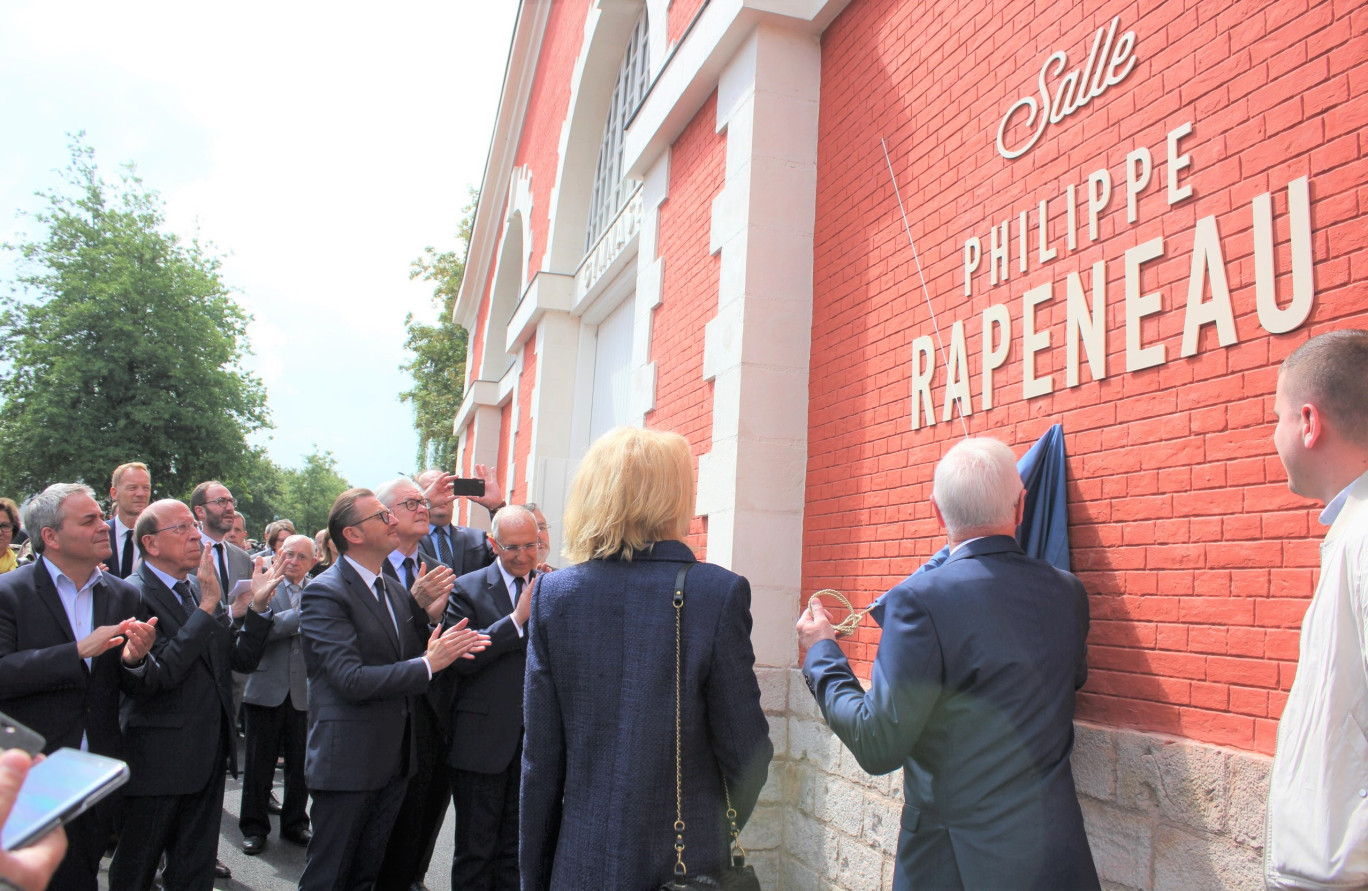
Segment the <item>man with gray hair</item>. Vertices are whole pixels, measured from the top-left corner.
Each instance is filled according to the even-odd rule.
[[[497,559],[489,566],[458,578],[448,603],[444,624],[452,626],[463,620],[489,637],[489,648],[453,668],[460,678],[452,709],[451,746],[447,756],[456,815],[451,887],[479,891],[518,891],[518,839],[526,638],[533,584],[541,551],[535,516],[523,506],[502,507],[494,516],[489,541]]]
[[[1321,548],[1321,574],[1304,617],[1296,675],[1279,723],[1277,747],[1270,779],[1264,860],[1266,884],[1274,889],[1368,888],[1368,667],[1365,662],[1368,628],[1368,330],[1334,331],[1311,338],[1285,359],[1276,382],[1274,445],[1287,474],[1290,491],[1325,504],[1318,521],[1330,527]]]
[[[1010,448],[990,438],[967,438],[950,449],[935,469],[931,509],[947,532],[951,554],[939,568],[907,578],[886,595],[884,629],[866,693],[836,642],[830,616],[819,604],[801,613],[797,626],[798,642],[808,650],[802,673],[830,727],[870,774],[904,768],[904,805],[893,882],[894,891],[923,887],[1047,889],[1098,889],[1100,885],[1087,840],[1070,767],[1073,738],[1074,692],[1086,679],[1086,639],[1089,623],[1087,595],[1077,578],[1023,553],[1014,536],[1024,512],[1025,494]]]
[[[125,757],[119,718],[120,693],[136,694],[158,666],[146,657],[157,635],[153,623],[140,622],[138,587],[98,568],[111,557],[110,538],[92,489],[84,485],[60,483],[48,487],[24,505],[24,521],[39,556],[35,561],[0,576],[0,709],[44,736],[46,754],[60,747],[77,748],[117,758]],[[67,825],[68,851],[50,887],[96,891],[101,856],[113,829],[118,800],[108,799]]]

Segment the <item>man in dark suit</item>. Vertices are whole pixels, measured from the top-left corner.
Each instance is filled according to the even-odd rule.
[[[464,620],[490,637],[489,648],[454,667],[460,676],[452,713],[452,740],[448,760],[457,818],[451,888],[473,891],[515,891],[519,888],[518,855],[518,811],[523,731],[523,685],[526,662],[526,625],[530,614],[531,580],[541,556],[536,517],[523,506],[508,506],[496,513],[489,541],[498,559],[488,567],[460,577],[450,595],[446,618],[448,625]]]
[[[113,514],[104,524],[108,527],[111,552],[107,565],[110,573],[120,578],[128,578],[132,572],[140,553],[133,531],[137,518],[149,503],[151,492],[150,474],[145,464],[138,462],[131,462],[120,465],[113,471],[110,492]]]
[[[431,469],[419,475],[417,481],[429,503],[429,532],[426,542],[427,549],[452,569],[456,577],[488,566],[495,559],[487,541],[486,533],[482,530],[458,525],[453,522],[455,500],[451,493],[451,482],[457,477],[441,470]],[[493,473],[484,465],[476,465],[477,471],[485,480],[485,495],[470,500],[488,509],[491,516],[503,505],[501,493]]]
[[[245,853],[255,855],[265,850],[270,824],[270,797],[277,756],[284,749],[285,789],[280,821],[280,837],[297,845],[307,845],[311,837],[306,809],[308,795],[304,775],[307,705],[307,679],[300,633],[300,607],[306,576],[314,561],[314,546],[311,537],[293,534],[279,543],[274,559],[281,565],[283,578],[271,601],[271,626],[260,664],[248,678],[244,693],[243,709],[246,726],[246,749],[239,823]]]
[[[203,548],[190,509],[170,499],[153,503],[141,514],[135,532],[145,557],[134,577],[141,588],[140,615],[156,619],[157,635],[151,653],[158,666],[141,690],[125,702],[122,715],[126,755],[131,771],[123,830],[110,870],[111,888],[145,889],[151,886],[160,856],[166,852],[165,886],[178,889],[211,889],[224,791],[224,764],[236,765],[235,719],[232,708],[230,670],[252,671],[260,659],[270,627],[269,602],[280,575],[258,570],[249,594],[231,607],[247,611],[240,631],[235,630],[214,570],[212,549]],[[198,568],[198,579],[189,578],[193,568]]]
[[[109,559],[108,537],[92,490],[81,484],[54,484],[24,505],[24,523],[31,531],[38,559],[0,576],[0,710],[45,736],[45,754],[61,747],[78,748],[120,759],[124,758],[118,711],[120,691],[135,692],[155,665],[144,659],[155,638],[155,627],[139,620],[137,587],[100,571],[97,565]],[[68,851],[50,887],[86,891],[96,890],[100,860],[111,833],[116,802],[107,800],[67,825]]]
[[[382,565],[398,543],[395,516],[367,489],[350,489],[338,496],[328,515],[329,536],[342,556],[303,590],[301,624],[309,686],[306,780],[313,797],[313,834],[299,888],[305,889],[369,888],[376,878],[396,814],[416,762],[412,715],[416,698],[426,691],[435,674],[481,645],[483,638],[462,624],[446,631],[426,629],[440,616],[427,615],[408,592],[384,577]]]
[[[931,505],[947,532],[952,553],[939,568],[910,577],[887,594],[881,638],[867,693],[852,672],[824,609],[804,610],[797,625],[799,641],[808,651],[802,672],[830,726],[867,772],[880,774],[904,767],[905,802],[893,884],[895,891],[928,888],[1097,889],[1099,882],[1086,837],[1070,768],[1075,692],[1086,680],[1087,597],[1077,578],[1024,554],[1013,537],[1024,508],[1024,493],[1010,448],[990,438],[971,438],[956,444],[936,467]]]
[[[378,891],[407,891],[421,886],[451,797],[444,764],[448,735],[447,721],[452,691],[453,672],[442,672],[415,703],[413,722],[417,762],[388,843],[376,887]],[[430,606],[438,616],[455,581],[452,569],[422,547],[429,529],[429,503],[414,481],[400,477],[381,486],[376,493],[381,503],[395,514],[398,545],[388,556],[383,567],[385,575],[401,584],[426,611]]]

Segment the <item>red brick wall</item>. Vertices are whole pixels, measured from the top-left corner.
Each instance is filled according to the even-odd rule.
[[[704,4],[705,0],[675,0],[669,6],[668,13],[667,34],[669,46],[673,47],[683,36],[688,27]]]
[[[465,385],[467,390],[478,377],[485,347],[489,313],[491,308],[491,299],[496,265],[492,261],[485,273],[485,280],[483,296],[478,309],[475,330],[470,334],[467,358],[466,381]],[[502,220],[498,223],[495,245],[501,242],[504,230],[504,224]]]
[[[518,407],[519,419],[514,446],[514,462],[516,469],[516,486],[508,495],[508,503],[526,503],[529,499],[527,486],[528,458],[531,450],[533,425],[531,418],[532,397],[538,369],[538,358],[535,348],[536,336],[528,338],[523,348],[523,367],[519,382]]]
[[[524,117],[515,167],[529,167],[532,172],[531,186],[532,210],[528,222],[531,244],[527,280],[541,269],[548,239],[550,199],[559,166],[559,144],[563,122],[569,114],[571,75],[583,41],[584,25],[589,10],[589,0],[558,0],[552,5],[537,65],[537,73]]]
[[[1368,324],[1368,139],[1368,9],[1361,4],[1286,2],[1196,5],[1173,2],[1101,4],[994,2],[948,10],[894,0],[854,0],[823,36],[804,592],[835,586],[861,605],[911,572],[944,542],[928,504],[933,463],[961,436],[960,420],[941,421],[946,365],[937,351],[932,389],[935,424],[912,429],[912,341],[933,328],[879,141],[886,138],[934,310],[948,348],[954,321],[963,321],[973,411],[966,420],[971,433],[1000,437],[1020,453],[1053,423],[1062,423],[1067,437],[1072,563],[1091,593],[1090,679],[1079,697],[1079,717],[1269,753],[1297,657],[1298,627],[1313,587],[1321,529],[1313,505],[1290,494],[1271,442],[1273,392],[1279,360],[1314,332]],[[1068,53],[1067,71],[1084,65],[1095,34],[1115,17],[1135,34],[1135,71],[1070,117],[1049,126],[1031,151],[1011,162],[994,149],[1000,121],[1013,100],[1037,93],[1040,67],[1055,49]],[[1272,192],[1278,303],[1291,302],[1288,183],[1309,176],[1315,298],[1308,320],[1290,333],[1269,334],[1256,317],[1252,199]],[[1179,356],[1197,220],[1214,215],[1239,344],[1221,347],[1214,324],[1201,327],[1195,356]],[[1094,381],[1085,359],[1078,387],[1066,387],[1066,280],[1076,272],[1092,297],[1091,266],[1105,261],[1107,377]],[[1127,373],[1125,252],[1160,235],[1165,255],[1140,267],[1140,293],[1160,293],[1162,310],[1139,323],[1145,345],[1164,344],[1167,363]],[[1035,360],[1036,376],[1053,375],[1053,393],[1027,400],[1022,394],[1023,293],[1049,282],[1054,296],[1036,311],[1036,327],[1051,339]],[[982,313],[999,303],[1011,314],[1011,351],[997,372],[993,408],[981,405]],[[1193,132],[1179,144],[1192,163],[1180,176],[1194,197],[1168,206],[1166,134],[1190,120]],[[1126,154],[1142,146],[1152,153],[1151,183],[1139,195],[1139,220],[1126,220]],[[1085,193],[1089,173],[1106,167],[1114,188],[1095,242],[1089,238]],[[1009,220],[1010,262],[1007,281],[989,284],[989,229]],[[846,648],[866,672],[879,636],[868,621]],[[1056,259],[1038,261],[1037,206],[1045,199]],[[1064,244],[1066,187],[1078,185],[1077,249]],[[983,258],[964,296],[964,242],[981,238]],[[1028,271],[1018,269],[1018,213],[1029,211]]]
[[[657,364],[656,408],[646,416],[647,427],[674,430],[689,439],[695,458],[711,450],[713,383],[703,380],[703,326],[717,315],[720,257],[710,252],[711,204],[725,182],[725,134],[716,133],[716,97],[715,93],[699,110],[671,148],[669,194],[659,209],[658,251],[663,266],[662,303],[654,312],[650,355]],[[706,528],[696,518],[689,542],[700,550],[706,545]]]

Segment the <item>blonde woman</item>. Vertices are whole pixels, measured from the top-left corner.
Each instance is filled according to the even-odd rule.
[[[10,548],[14,535],[19,529],[19,515],[17,506],[14,501],[7,498],[0,498],[0,574],[16,569],[18,565],[15,552]]]
[[[679,569],[688,565],[680,624],[680,772],[688,874],[716,873],[726,861],[725,786],[743,824],[755,805],[773,753],[754,669],[748,580],[719,567],[698,561],[683,540],[694,512],[694,478],[689,445],[676,433],[618,427],[592,445],[573,482],[565,517],[565,555],[574,565],[541,576],[534,593],[528,635],[520,847],[521,887],[544,889],[612,888],[633,891],[655,889],[673,877],[676,809],[676,612],[672,600]]]

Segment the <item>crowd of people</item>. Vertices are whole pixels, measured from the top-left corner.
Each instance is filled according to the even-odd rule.
[[[246,732],[240,828],[245,853],[265,851],[276,811],[280,840],[307,847],[300,889],[421,889],[446,810],[455,805],[453,891],[697,888],[723,873],[755,890],[735,842],[759,797],[773,752],[754,667],[748,580],[696,559],[685,542],[696,499],[690,445],[676,433],[620,427],[593,443],[573,480],[564,518],[566,568],[550,566],[548,523],[536,505],[505,505],[495,475],[482,465],[489,533],[453,524],[453,475],[439,469],[339,495],[318,538],[272,522],[257,554],[247,552],[232,492],[217,480],[197,485],[187,502],[153,497],[149,469],[134,461],[113,470],[108,521],[89,486],[56,482],[18,507],[0,499],[0,540],[13,555],[0,575],[0,710],[44,735],[47,751],[69,746],[126,760],[132,777],[121,791],[27,850],[0,853],[0,886],[92,890],[112,838],[112,891],[212,887],[226,770],[236,770],[239,716]],[[884,596],[881,637],[868,688],[853,675],[827,612],[814,602],[797,619],[804,677],[830,727],[869,773],[904,769],[904,800],[892,887],[1100,888],[1070,769],[1075,692],[1087,679],[1088,598],[1077,578],[1023,552],[1015,539],[1026,497],[1009,447],[982,436],[957,442],[936,465],[931,506],[948,536],[947,552]],[[1361,887],[1368,879],[1368,737],[1359,712],[1368,698],[1364,637],[1368,614],[1368,331],[1340,331],[1311,339],[1285,360],[1277,381],[1275,446],[1293,491],[1324,503],[1323,572],[1304,624],[1301,660],[1281,721],[1267,815],[1266,876],[1270,888]],[[8,751],[0,759],[0,820],[24,778],[28,756]],[[273,775],[283,754],[284,797],[273,803]],[[28,543],[9,546],[21,523]]]

